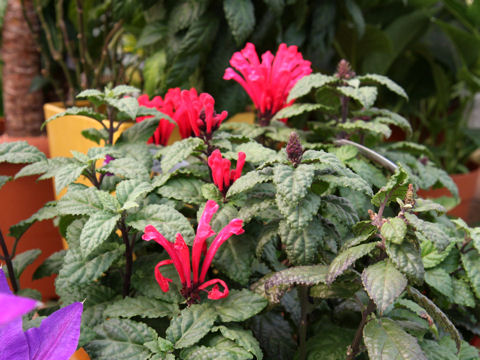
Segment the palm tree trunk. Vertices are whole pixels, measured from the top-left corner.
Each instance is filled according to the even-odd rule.
[[[21,0],[8,0],[7,8],[5,13],[2,37],[2,56],[4,64],[3,69],[3,95],[5,118],[5,129],[7,134],[11,136],[34,136],[41,134],[40,127],[43,121],[43,114],[42,110],[43,98],[41,91],[30,92],[30,88],[33,79],[40,74],[40,54],[33,35],[23,14]],[[24,0],[25,13],[34,29],[38,29],[38,23],[35,13],[32,0]]]

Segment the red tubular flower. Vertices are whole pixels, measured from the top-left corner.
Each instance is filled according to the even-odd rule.
[[[243,152],[239,152],[238,155],[237,166],[235,170],[230,170],[231,163],[229,159],[224,159],[221,154],[220,150],[216,149],[208,158],[208,164],[211,170],[213,182],[217,186],[220,191],[225,196],[229,188],[233,182],[237,180],[241,175],[243,167],[245,163],[246,154]]]
[[[225,282],[219,279],[213,279],[205,281],[206,275],[213,259],[220,246],[229,238],[234,234],[239,235],[243,233],[243,220],[239,219],[234,219],[220,231],[207,249],[207,239],[215,234],[210,225],[210,221],[218,209],[218,204],[212,200],[208,200],[206,204],[198,225],[192,249],[191,264],[190,263],[190,251],[181,234],[177,234],[175,243],[170,242],[151,225],[146,226],[144,234],[142,237],[145,241],[154,240],[166,250],[171,259],[160,261],[155,268],[155,277],[162,291],[167,292],[169,289],[169,284],[172,280],[165,277],[160,273],[160,268],[165,265],[173,264],[178,272],[182,287],[181,292],[189,304],[196,303],[199,299],[199,291],[207,291],[209,299],[217,300],[228,296],[229,291]],[[203,264],[200,269],[201,255],[204,254]],[[222,285],[223,291],[221,291],[218,285]],[[191,274],[193,269],[193,279]],[[213,285],[212,289],[207,289]]]
[[[175,125],[165,119],[161,119],[158,126],[153,135],[148,141],[148,143],[152,143],[159,144],[164,146],[167,145],[170,136],[175,126]],[[164,101],[162,99],[159,95],[155,97],[150,101],[148,95],[144,94],[137,98],[139,105],[151,108],[155,108],[160,111],[172,117],[173,113],[172,107]],[[142,116],[136,118],[136,122],[140,122],[147,118],[149,118],[152,116]]]
[[[247,43],[244,49],[239,52],[235,52],[230,60],[230,64],[233,68],[227,68],[223,78],[227,80],[233,79],[239,83],[249,95],[257,109],[259,120],[261,125],[268,125],[271,119],[277,112],[283,108],[291,105],[294,101],[287,102],[288,93],[300,78],[312,72],[311,66],[311,62],[304,60],[301,53],[297,51],[297,46],[288,46],[283,43],[281,43],[275,56],[269,51],[265,52],[261,57],[262,61],[259,60],[255,47],[252,43]],[[286,118],[281,120],[286,122]]]
[[[214,106],[215,102],[212,96],[207,93],[202,93],[198,95],[197,91],[193,88],[189,90],[181,90],[177,88],[169,90],[165,96],[165,102],[169,104],[175,111],[172,117],[179,126],[180,134],[183,139],[192,136],[201,137],[207,139],[210,137],[212,132],[216,130],[227,116],[227,112],[223,111],[219,114],[215,113]]]

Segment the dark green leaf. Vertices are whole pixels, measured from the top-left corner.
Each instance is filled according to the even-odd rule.
[[[241,290],[231,290],[228,296],[225,298],[212,302],[213,307],[220,318],[221,322],[233,322],[244,321],[259,313],[267,305],[267,301],[261,296],[246,289]]]
[[[400,271],[406,275],[410,278],[419,283],[423,281],[425,272],[424,267],[419,249],[414,246],[410,241],[406,241],[399,245],[392,243],[386,243],[386,252],[390,259]]]
[[[35,271],[33,275],[33,279],[35,280],[52,275],[58,273],[60,268],[63,263],[64,258],[66,254],[66,250],[61,250],[52,254],[46,259],[44,261]]]
[[[39,249],[32,249],[21,253],[17,254],[12,261],[13,265],[14,272],[14,276],[18,279],[26,268],[28,266],[34,262],[40,255],[42,251]],[[7,278],[9,275],[8,270],[5,266],[3,269]]]
[[[178,314],[179,310],[177,305],[174,304],[141,296],[136,298],[128,297],[114,302],[107,307],[104,312],[104,316],[110,317],[131,318],[137,316],[144,318],[157,318],[167,316],[172,317]]]
[[[468,276],[468,279],[478,299],[480,299],[480,254],[475,248],[465,253],[461,253],[461,259],[465,270]]]
[[[331,263],[328,269],[328,273],[326,277],[326,283],[330,284],[334,282],[336,278],[352,265],[355,261],[368,254],[375,249],[377,243],[373,242],[373,243],[364,244],[352,247],[349,248],[339,254]]]
[[[318,255],[318,248],[322,242],[323,236],[323,231],[322,227],[318,221],[312,220],[309,225],[303,228],[297,229],[290,227],[288,223],[284,221],[281,222],[279,228],[279,234],[282,242],[285,246],[285,250],[290,261],[295,265],[303,265],[315,262]]]
[[[287,102],[289,102],[294,99],[298,98],[307,94],[314,88],[319,88],[331,83],[337,82],[338,78],[334,76],[330,76],[318,73],[316,73],[305,76],[298,81],[289,93],[288,97]]]
[[[255,20],[254,7],[251,0],[224,0],[223,5],[225,13],[225,16],[237,45],[244,43],[245,41],[255,28]]]

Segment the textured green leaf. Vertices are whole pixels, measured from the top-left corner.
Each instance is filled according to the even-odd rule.
[[[106,130],[104,129],[89,128],[81,131],[82,136],[87,139],[92,141],[98,144],[100,144],[102,140],[106,143],[108,138],[108,134]]]
[[[148,168],[144,167],[143,164],[137,162],[136,159],[129,157],[114,159],[100,169],[104,173],[111,173],[115,175],[131,179],[137,179],[148,180],[150,172]]]
[[[57,205],[58,213],[69,215],[90,215],[96,212],[105,211],[116,212],[119,207],[117,200],[107,192],[101,191],[93,187],[81,190],[70,191],[61,198]]]
[[[426,355],[429,360],[458,360],[457,351],[455,345],[453,345],[453,348],[444,343],[431,340],[423,339],[420,343],[421,347],[423,351]]]
[[[9,236],[12,236],[18,239],[29,229],[31,225],[37,221],[41,221],[51,219],[58,215],[56,206],[54,202],[48,202],[34,214],[27,219],[23,220],[16,224],[10,227],[9,232]]]
[[[137,316],[144,318],[157,318],[167,316],[172,317],[178,314],[179,310],[177,305],[170,303],[141,296],[136,298],[127,297],[112,303],[105,309],[104,314],[105,316],[110,317],[131,318]]]
[[[403,219],[397,217],[393,218],[388,218],[386,222],[382,225],[381,229],[381,233],[387,241],[398,245],[402,244],[407,232],[407,226]]]
[[[309,191],[305,197],[298,202],[290,202],[277,194],[276,200],[277,206],[280,212],[284,217],[288,224],[293,228],[299,230],[307,226],[318,212],[319,209],[322,202],[320,196]],[[322,230],[318,229],[320,232],[317,237],[321,237]]]
[[[348,133],[352,133],[360,131],[367,131],[375,134],[384,136],[386,138],[390,138],[392,130],[386,125],[380,122],[376,121],[370,121],[356,120],[340,124],[338,126],[339,129],[347,131]]]
[[[363,107],[367,108],[372,107],[377,97],[377,88],[369,86],[357,87],[358,88],[347,86],[340,86],[335,88],[342,94],[359,102]]]
[[[354,296],[354,295],[361,287],[361,285],[353,281],[346,281],[340,282],[338,281],[330,285],[324,284],[318,284],[311,287],[309,294],[312,297],[324,299],[337,299],[341,298],[348,299]]]
[[[217,317],[217,314],[214,309],[209,303],[198,305],[193,305],[181,311],[180,315],[173,318],[169,326],[166,331],[166,338],[173,343],[176,349],[188,347],[196,343],[210,331]]]
[[[457,349],[460,349],[461,343],[461,336],[457,329],[456,329],[454,325],[444,313],[429,299],[425,295],[421,294],[418,290],[410,286],[409,285],[408,290],[409,295],[420,305],[425,309],[428,313],[443,329],[449,333],[457,345]]]
[[[147,225],[152,225],[170,241],[174,242],[177,233],[181,233],[185,240],[189,244],[193,244],[194,231],[188,219],[182,214],[172,207],[167,205],[159,205],[154,204],[146,206],[137,212],[130,215],[126,218],[126,224],[134,228],[142,233]]]
[[[420,235],[434,243],[435,247],[440,251],[445,250],[451,241],[447,231],[442,224],[438,223],[433,223],[422,220],[413,214],[409,212],[405,213],[405,217],[411,227],[412,226],[416,232],[420,233]]]
[[[387,260],[384,260],[365,268],[362,274],[362,281],[365,289],[380,311],[382,313],[396,300],[405,289],[407,285],[407,280],[403,274],[399,272],[391,262]]]
[[[315,170],[312,165],[302,164],[295,168],[291,166],[279,164],[274,169],[274,174],[273,181],[277,189],[277,196],[281,197],[291,204],[296,204],[305,197],[313,181]]]
[[[255,24],[254,6],[251,0],[224,0],[223,5],[225,16],[233,36],[237,44],[238,45],[242,44],[254,30]]]
[[[58,113],[53,116],[49,118],[42,124],[42,128],[48,123],[58,118],[59,118],[70,115],[77,115],[89,117],[99,121],[106,119],[106,116],[103,114],[95,111],[91,108],[85,107],[71,107],[66,110],[66,111]]]
[[[246,155],[246,160],[247,162],[256,164],[260,163],[267,162],[277,157],[277,152],[260,144],[256,142],[249,142],[247,143],[242,143],[235,147],[235,151],[226,153],[230,159],[231,158],[236,159],[238,155],[238,152],[244,152]]]
[[[122,245],[111,250],[104,252],[99,255],[92,258],[84,259],[79,250],[69,249],[65,257],[63,265],[59,272],[56,282],[56,287],[62,287],[64,288],[73,285],[85,284],[97,280],[112,264],[116,260],[124,253],[124,246]]]
[[[159,122],[159,118],[148,118],[142,121],[135,124],[121,133],[119,137],[116,142],[116,145],[120,144],[131,143],[146,143],[149,138],[151,137],[158,126]]]
[[[441,268],[434,268],[426,271],[425,274],[425,279],[426,283],[441,293],[449,298],[453,298],[453,284],[452,280],[447,272]]]
[[[391,320],[386,318],[373,319],[368,322],[364,328],[363,333],[363,337],[368,353],[370,359],[384,359],[407,360],[427,360],[416,339],[404,331],[398,324]]]
[[[322,227],[318,221],[312,220],[309,225],[303,228],[297,229],[290,227],[288,223],[284,221],[281,222],[279,228],[279,232],[282,243],[285,247],[288,258],[293,265],[303,265],[315,262],[318,256],[318,248],[322,242],[323,238],[323,231]]]
[[[99,212],[93,214],[86,222],[82,230],[80,237],[80,248],[84,256],[88,256],[90,254],[106,241],[115,228],[118,220],[120,219],[120,214],[114,215],[110,213]]]
[[[358,191],[370,196],[372,195],[372,191],[371,187],[367,182],[357,175],[352,172],[350,176],[336,175],[324,175],[320,176],[320,179],[334,186],[348,188],[353,190]]]
[[[185,160],[190,156],[195,153],[199,152],[203,148],[204,142],[199,138],[191,137],[178,141],[171,145],[161,149],[156,156],[161,155],[161,166],[163,172],[170,172],[176,165]]]
[[[389,196],[389,201],[388,199],[387,204],[392,201],[395,201],[396,198],[400,198],[403,200],[407,190],[409,181],[407,172],[400,166],[395,172],[389,179],[386,185],[381,188],[374,196],[371,201],[375,206],[380,206],[382,202],[384,202],[386,197]]]
[[[275,312],[271,311],[258,316],[254,317],[252,321],[252,329],[256,337],[262,345],[262,348],[265,352],[265,357],[269,359],[288,360],[293,359],[297,345],[292,336],[293,330],[287,320],[283,316]]]
[[[423,282],[425,271],[420,252],[420,249],[416,248],[410,241],[405,241],[400,245],[392,243],[386,243],[386,252],[390,259],[400,271],[406,275],[410,278],[419,283]]]
[[[471,307],[475,307],[475,298],[470,286],[466,281],[453,278],[452,280],[453,286],[453,294],[452,301],[457,304]]]
[[[312,360],[316,359],[337,360],[346,360],[348,348],[352,342],[354,337],[355,331],[349,328],[336,326],[328,322],[328,319],[323,318],[314,324],[315,330],[315,335],[309,337],[306,344],[306,359]],[[297,351],[297,357],[299,352]]]
[[[271,180],[271,176],[263,174],[259,171],[251,171],[243,175],[232,184],[227,193],[227,198],[231,197],[238,194],[251,189],[256,185]]]
[[[327,108],[325,105],[319,104],[301,103],[303,104],[293,104],[282,109],[275,114],[271,121],[294,117],[305,113],[314,111],[319,110],[323,110]]]
[[[331,214],[337,218],[342,219],[342,223],[344,223],[351,226],[358,222],[359,219],[355,209],[353,207],[351,202],[346,198],[341,197],[332,195],[326,195],[321,197],[322,205],[325,209],[325,214]]]
[[[140,89],[130,85],[117,85],[119,86],[115,86],[111,91],[112,91],[112,95],[115,97],[124,96],[122,95],[138,93],[140,92]]]
[[[399,95],[401,96],[408,100],[408,96],[402,87],[401,87],[393,81],[391,80],[387,77],[382,75],[374,74],[364,74],[366,75],[358,76],[357,79],[361,81],[370,80],[385,86],[390,90],[398,95]]]
[[[373,242],[374,243],[369,243],[351,247],[340,253],[331,263],[328,269],[328,273],[326,277],[326,283],[330,284],[334,282],[336,278],[352,265],[355,261],[368,254],[375,249],[377,243]]]
[[[221,322],[233,322],[244,321],[259,313],[267,305],[267,301],[259,295],[246,289],[241,290],[230,290],[229,295],[225,298],[212,302],[213,307],[220,318]]]
[[[437,214],[442,214],[446,212],[447,211],[444,206],[431,200],[427,199],[426,199],[419,198],[415,199],[415,204],[414,211],[417,212],[421,212],[436,211]]]
[[[212,331],[220,331],[222,335],[231,340],[246,350],[255,355],[256,359],[261,360],[263,359],[263,354],[261,350],[260,346],[258,342],[249,330],[246,330],[236,326],[235,327],[217,326],[212,329]]]
[[[421,252],[422,260],[426,269],[434,267],[443,262],[447,257],[455,245],[454,241],[451,243],[442,251],[438,251],[435,246],[434,243],[428,240],[423,240],[421,243]]]
[[[189,204],[199,204],[205,201],[202,194],[201,188],[204,182],[195,178],[178,177],[170,179],[166,184],[160,187],[157,191],[158,194],[164,197],[171,198],[178,200],[183,201]]]
[[[279,302],[282,297],[288,289],[295,285],[299,285],[310,286],[326,282],[327,266],[325,265],[314,265],[312,266],[303,266],[293,267],[268,275],[264,285],[264,291],[268,298],[272,302]]]
[[[103,98],[104,97],[104,93],[99,90],[95,89],[87,89],[82,91],[75,97],[78,99],[86,98],[91,97],[95,97],[99,99]]]
[[[124,97],[120,99],[110,98],[106,98],[106,103],[111,106],[118,110],[118,112],[123,113],[130,119],[132,120],[136,119],[139,106],[137,99],[133,97]]]
[[[153,185],[149,182],[144,181],[137,179],[133,179],[131,180],[126,180],[119,183],[116,188],[116,196],[123,210],[138,206],[138,201],[143,199],[146,195],[154,189]]]
[[[480,255],[476,248],[465,253],[461,253],[461,258],[463,265],[468,277],[468,279],[478,299],[480,299]]]
[[[10,176],[6,176],[0,175],[0,188],[4,186],[6,183],[12,179]]]
[[[5,162],[17,164],[24,163],[31,163],[43,160],[47,159],[46,158],[45,154],[44,154],[34,146],[30,145],[25,141],[19,141],[15,142],[5,142],[0,144],[0,163]]]
[[[113,359],[137,359],[135,360],[147,359],[151,354],[150,350],[144,346],[145,343],[156,340],[157,336],[155,330],[149,327],[145,324],[125,319],[109,319],[94,328],[96,335],[95,339],[84,346],[91,358],[102,360]]]
[[[21,253],[17,254],[14,258],[12,262],[14,271],[14,276],[18,279],[26,268],[28,266],[34,262],[40,255],[42,251],[39,249],[32,249]],[[9,277],[8,270],[5,266],[3,269],[7,277]]]
[[[338,78],[334,76],[330,76],[319,73],[316,73],[305,76],[299,80],[291,90],[288,97],[287,102],[289,102],[294,99],[298,98],[307,94],[314,88],[319,88],[324,86],[338,81]]]
[[[33,279],[36,280],[45,277],[50,276],[57,273],[63,263],[64,258],[66,254],[66,250],[61,250],[52,254],[46,259],[44,261],[35,271],[33,275]]]
[[[197,360],[195,359],[210,360],[222,359],[229,360],[243,360],[252,359],[252,354],[245,350],[241,347],[237,345],[232,341],[228,339],[221,337],[221,341],[213,346],[209,347],[205,346],[196,346],[185,349],[181,352],[180,357],[185,360]]]

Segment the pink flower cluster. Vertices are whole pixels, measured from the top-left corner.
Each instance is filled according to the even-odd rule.
[[[227,68],[223,78],[227,80],[233,79],[239,83],[249,95],[257,109],[259,120],[261,125],[268,125],[271,119],[279,110],[292,104],[294,100],[287,103],[288,94],[298,80],[312,72],[311,66],[311,62],[303,59],[302,54],[298,51],[296,46],[288,46],[283,43],[281,43],[275,56],[269,51],[265,52],[261,57],[261,63],[257,54],[255,47],[252,43],[247,43],[244,49],[235,53],[230,60],[231,67]]]
[[[225,196],[229,188],[241,175],[243,167],[245,163],[246,155],[244,152],[239,152],[237,162],[236,169],[230,170],[231,163],[230,160],[223,158],[221,152],[217,148],[208,158],[208,164],[211,170],[213,182],[217,186],[220,191]]]

